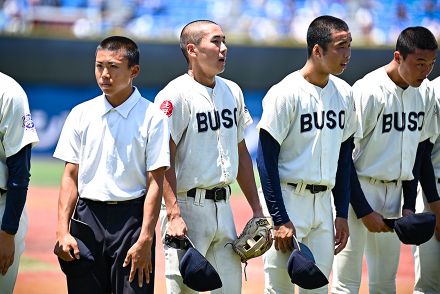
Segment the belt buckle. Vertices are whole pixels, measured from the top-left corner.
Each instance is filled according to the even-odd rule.
[[[315,185],[311,184],[313,185],[309,185],[309,187],[308,187],[310,192],[313,194],[319,193],[317,192],[319,191],[315,190]]]
[[[118,201],[107,201],[106,204],[113,205],[119,204],[118,203]]]
[[[225,189],[226,188],[216,188],[214,191],[214,201],[217,201],[215,202],[225,199],[225,197],[224,197],[222,192],[226,192]]]

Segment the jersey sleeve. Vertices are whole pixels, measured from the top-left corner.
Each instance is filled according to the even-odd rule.
[[[63,126],[57,145],[53,156],[66,162],[78,164],[80,160],[79,151],[80,151],[81,141],[80,132],[77,128],[80,117],[78,107],[74,107],[67,117]]]
[[[435,98],[438,97],[439,93],[435,92],[434,88],[429,86],[424,87],[422,89],[422,95],[424,95],[426,106],[425,116],[421,135],[420,142],[422,142],[429,138],[435,137],[438,133],[440,128],[439,123],[440,125],[439,112],[439,99]]]
[[[264,129],[281,145],[284,140],[287,136],[290,129],[292,118],[295,109],[289,97],[282,93],[276,88],[271,88],[263,99],[263,113],[260,121],[257,127],[259,129]]]
[[[356,108],[351,89],[348,101],[347,113],[346,118],[344,132],[342,141],[344,142],[349,138],[355,134],[355,136],[358,136],[362,129],[360,124],[359,123],[358,118],[356,112]]]
[[[166,88],[159,92],[155,98],[155,102],[165,114],[168,118],[168,123],[171,136],[176,145],[180,142],[181,138],[188,126],[191,112],[189,107],[185,99],[182,94],[175,91],[168,86]]]
[[[238,127],[237,136],[238,142],[241,142],[244,138],[245,129],[250,125],[251,125],[253,121],[251,116],[246,105],[245,104],[243,94],[241,90],[242,89],[238,89],[238,99],[239,115],[237,123],[237,129]]]
[[[372,131],[375,127],[377,123],[377,118],[383,107],[380,102],[378,97],[375,96],[373,92],[369,91],[367,83],[363,81],[359,81],[354,84],[352,89],[356,112],[358,127],[359,125],[359,131],[355,133],[355,138],[360,138],[364,137]]]
[[[0,120],[0,136],[2,137],[2,141],[6,157],[9,157],[17,153],[25,146],[29,144],[35,145],[39,140],[34,123],[31,117],[27,96],[23,89],[18,84],[10,87],[9,91],[3,94],[1,104],[0,106],[2,110],[2,117]]]
[[[147,171],[152,171],[162,167],[170,167],[170,157],[169,142],[170,134],[168,126],[168,121],[166,116],[158,110],[153,112],[152,113],[152,118],[149,126],[147,144],[145,158],[146,156],[146,167]]]

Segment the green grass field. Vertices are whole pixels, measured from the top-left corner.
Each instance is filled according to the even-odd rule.
[[[30,185],[35,186],[55,187],[59,186],[64,167],[64,163],[60,160],[49,158],[33,157],[31,163],[31,178]]]
[[[33,157],[31,164],[31,180],[30,185],[34,186],[55,187],[59,186],[64,167],[64,162],[49,157],[45,158],[39,157]],[[231,186],[234,195],[242,195],[241,191],[236,181]],[[257,182],[257,186],[259,186],[259,181],[258,174],[255,170],[254,172]]]

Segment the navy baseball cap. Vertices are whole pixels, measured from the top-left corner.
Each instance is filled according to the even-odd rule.
[[[434,213],[428,212],[422,213],[416,213],[411,215],[405,216],[395,219],[384,219],[385,224],[394,230],[402,243],[406,244],[419,245],[424,243],[432,237],[434,233],[436,222],[436,218]]]
[[[315,262],[314,257],[310,249],[304,244],[300,242],[293,236],[293,241],[294,249],[289,257],[287,267],[291,282],[297,285],[302,288],[307,289],[314,289],[319,288],[328,284],[328,280],[326,277],[316,265]]]
[[[222,282],[216,270],[209,262],[199,251],[195,249],[190,239],[186,236],[182,239],[175,237],[173,237],[167,234],[165,237],[165,244],[176,249],[185,250],[186,251],[179,263],[179,269],[185,285],[196,291],[211,291],[222,287]]]
[[[70,224],[70,234],[76,239],[79,251],[80,259],[75,259],[71,261],[65,261],[60,258],[58,258],[61,269],[65,274],[71,277],[77,277],[89,274],[90,270],[93,266],[95,261],[93,255],[95,248],[95,239],[94,234],[91,228],[86,224],[82,222],[72,218]]]

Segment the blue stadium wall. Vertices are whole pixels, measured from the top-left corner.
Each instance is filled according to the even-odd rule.
[[[98,41],[59,40],[0,37],[0,71],[13,77],[22,84],[29,97],[32,115],[38,129],[41,142],[34,150],[34,154],[45,156],[52,154],[65,119],[70,109],[77,104],[101,94],[95,83],[94,72],[94,53]],[[233,45],[229,45],[227,67],[222,76],[234,80],[242,87],[247,105],[254,119],[254,123],[246,132],[246,142],[254,158],[257,144],[257,135],[255,127],[261,115],[261,100],[268,89],[286,75],[302,66],[306,59],[306,50],[302,48],[253,47]],[[139,43],[141,54],[141,75],[134,81],[143,96],[150,100],[154,99],[155,94],[171,80],[186,71],[186,64],[177,44],[155,44]],[[392,57],[393,48],[375,49],[367,49],[353,48],[350,64],[341,77],[351,84],[371,70],[389,62]],[[440,75],[440,67],[436,66],[431,74],[430,79]]]

